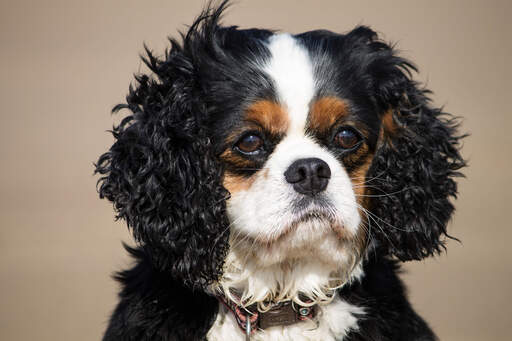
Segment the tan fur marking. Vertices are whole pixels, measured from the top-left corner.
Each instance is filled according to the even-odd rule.
[[[289,121],[288,115],[284,109],[277,103],[267,100],[261,100],[252,104],[247,110],[246,120],[254,122],[262,126],[267,131],[274,134],[282,134],[288,129]]]
[[[363,209],[369,210],[370,197],[368,196],[371,192],[368,187],[367,180],[367,174],[373,160],[373,153],[367,156],[366,162],[353,171],[350,175],[356,199],[359,205],[359,214],[362,220],[362,222],[358,231],[355,242],[358,246],[357,250],[364,250],[367,242],[368,222],[367,213]]]
[[[394,121],[393,114],[393,110],[387,110],[382,117],[382,125],[384,132],[384,134],[388,136],[394,136],[398,129],[397,125]]]
[[[367,144],[363,143],[356,151],[346,156],[344,161],[346,165],[350,165],[354,164],[360,160],[365,158],[368,157],[368,149],[369,149]],[[363,166],[358,166],[361,167]]]
[[[243,178],[245,177],[235,175],[228,172],[226,172],[224,177],[223,186],[232,194],[236,193],[240,191],[247,190],[250,188],[253,183],[255,179],[253,175],[249,178]]]
[[[226,149],[220,156],[223,161],[230,164],[234,165],[239,168],[249,168],[254,167],[253,163],[251,161],[244,158],[240,156],[235,153],[230,149]]]
[[[314,102],[311,107],[309,121],[309,125],[312,130],[320,131],[324,131],[329,129],[342,117],[348,115],[348,105],[342,100],[338,98],[334,97],[323,97]]]
[[[351,173],[350,175],[353,186],[354,191],[357,197],[356,199],[360,205],[368,209],[364,195],[368,193],[367,188],[366,180],[367,174],[373,159],[373,155],[368,155],[364,163]]]

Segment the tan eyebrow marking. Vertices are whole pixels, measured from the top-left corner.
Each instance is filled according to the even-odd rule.
[[[282,134],[288,129],[289,123],[289,118],[287,113],[283,107],[277,103],[269,100],[261,100],[255,102],[248,107],[246,117],[245,116],[246,121],[251,121],[257,123],[262,126],[263,129],[273,134]]]
[[[323,97],[317,100],[311,105],[309,117],[309,128],[316,131],[325,131],[329,129],[341,118],[348,115],[348,104],[344,101],[336,97],[331,96],[327,97]]]

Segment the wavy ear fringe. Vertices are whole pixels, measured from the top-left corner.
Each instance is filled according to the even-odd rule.
[[[136,75],[137,87],[130,87],[127,103],[116,106],[113,111],[127,109],[132,113],[112,130],[115,141],[109,151],[101,156],[96,165],[96,173],[102,174],[97,184],[100,197],[112,201],[118,218],[124,219],[156,269],[167,272],[192,287],[204,287],[221,275],[224,258],[228,248],[229,224],[225,212],[225,201],[229,195],[222,185],[223,170],[214,153],[211,142],[206,133],[205,123],[208,113],[201,102],[201,90],[197,88],[194,53],[202,41],[212,40],[221,14],[228,2],[224,1],[219,7],[214,9],[209,6],[190,28],[181,45],[172,39],[170,49],[163,60],[156,57],[146,48],[147,56],[143,59],[154,75]]]
[[[451,115],[429,106],[428,90],[419,90],[416,83],[411,81],[406,93],[406,98],[402,100],[393,114],[393,119],[396,129],[385,140],[375,157],[368,178],[376,178],[372,184],[378,188],[374,193],[379,195],[374,202],[373,211],[376,217],[373,222],[380,227],[376,231],[381,248],[403,261],[417,260],[439,253],[445,248],[443,236],[453,238],[447,234],[446,226],[454,210],[449,198],[456,198],[458,188],[454,178],[464,176],[458,171],[466,165],[459,152],[459,140],[464,137],[457,135],[457,122]]]
[[[444,236],[451,238],[446,231],[446,226],[454,210],[449,198],[455,198],[457,194],[457,185],[454,179],[463,175],[458,171],[466,165],[459,152],[459,142],[464,136],[457,135],[457,122],[451,115],[431,106],[428,96],[430,92],[419,88],[418,84],[411,79],[412,72],[416,70],[415,66],[407,60],[398,56],[392,47],[378,39],[377,33],[362,25],[348,34],[347,38],[354,55],[366,61],[360,64],[370,76],[370,82],[363,78],[358,87],[363,93],[370,94],[378,111],[385,113],[392,113],[391,119],[383,124],[384,138],[375,156],[368,174],[369,183],[376,197],[372,199],[372,216],[369,223],[374,226],[372,230],[379,248],[403,261],[420,259],[441,252],[444,248]]]

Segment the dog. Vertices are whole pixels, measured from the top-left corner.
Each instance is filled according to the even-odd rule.
[[[124,104],[117,105],[113,111],[125,109],[130,112],[113,130],[114,144],[96,163],[99,195],[113,203],[118,218],[125,220],[138,246],[126,247],[135,260],[133,267],[116,275],[123,288],[103,340],[207,340],[211,341],[252,340],[382,340],[436,340],[435,335],[424,320],[413,311],[398,275],[401,261],[418,260],[441,253],[448,237],[446,226],[455,208],[451,201],[457,195],[456,179],[465,163],[461,155],[457,119],[430,104],[430,92],[411,78],[417,68],[369,28],[362,25],[343,35],[320,29],[294,35],[261,29],[242,29],[222,26],[221,17],[229,2],[208,6],[179,40],[172,39],[165,57],[156,57],[147,47],[144,59],[152,74],[137,75]]]

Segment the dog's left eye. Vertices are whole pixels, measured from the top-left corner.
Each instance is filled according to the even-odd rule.
[[[353,128],[347,127],[342,127],[337,133],[334,137],[334,144],[338,147],[345,149],[351,149],[357,146],[361,140],[361,136]]]
[[[250,133],[245,135],[236,143],[235,147],[241,152],[245,154],[255,154],[259,152],[262,148],[263,144],[263,139],[257,135],[252,133]]]

